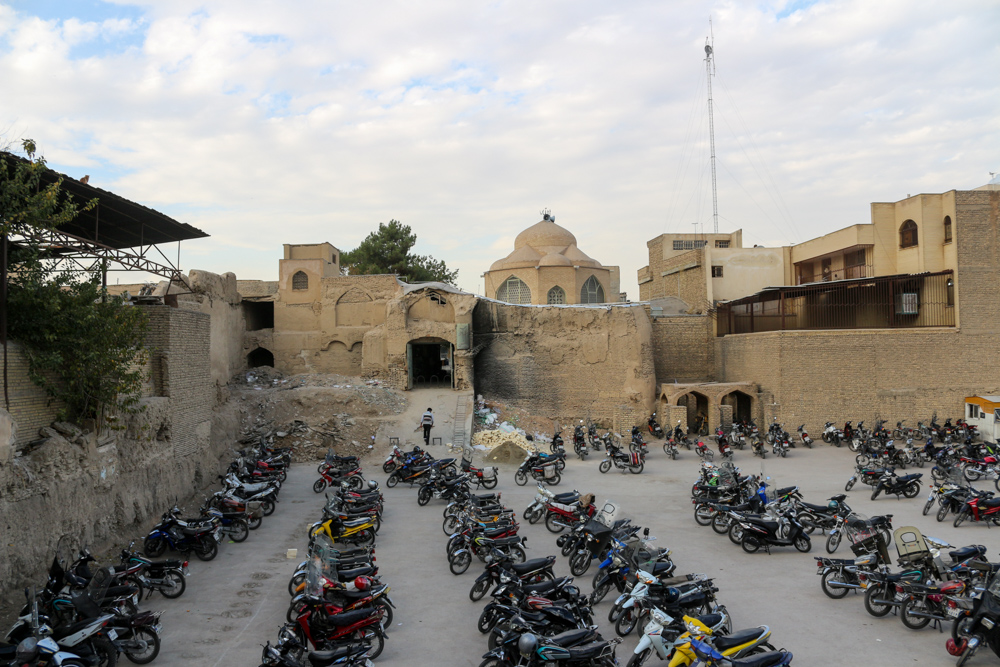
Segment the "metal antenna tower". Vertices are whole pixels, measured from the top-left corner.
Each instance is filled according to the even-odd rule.
[[[712,38],[707,38],[705,47],[706,59],[705,57],[707,75],[708,95],[708,111],[710,135],[712,190],[713,211],[714,233],[718,234],[717,178],[716,173],[716,158],[714,136],[714,122],[711,79],[714,74],[715,69],[714,65],[713,48],[710,42]],[[710,33],[711,31],[711,20],[710,22]]]

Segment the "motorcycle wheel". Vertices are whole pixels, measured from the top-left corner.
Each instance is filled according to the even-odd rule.
[[[454,516],[448,516],[444,521],[442,527],[444,533],[449,536],[453,534],[457,529],[460,524],[460,522],[458,518]]]
[[[787,455],[787,450],[783,449],[780,449],[779,451],[779,455],[783,458],[785,458]]]
[[[848,445],[849,449],[853,452],[857,452],[860,448],[860,441],[852,439]]]
[[[678,457],[678,453],[676,450],[672,450],[670,453],[671,458],[672,460],[676,460]]]
[[[630,465],[629,468],[630,473],[635,474],[639,474],[643,471],[645,463],[641,462],[637,465]]]
[[[566,527],[558,523],[560,518],[557,514],[551,512],[546,515],[545,521],[545,525],[548,530],[553,533],[561,533]]]
[[[845,486],[845,491],[848,492],[853,488],[856,482],[856,478],[855,477],[851,477]]]
[[[264,516],[269,516],[274,513],[275,509],[275,505],[274,501],[270,500],[263,500],[261,506],[262,512]]]
[[[723,535],[728,533],[730,529],[730,517],[726,514],[718,511],[713,518],[711,524],[712,529],[718,534]]]
[[[350,478],[348,485],[350,490],[357,492],[363,489],[365,484],[365,480],[359,475],[355,475]]]
[[[382,467],[384,473],[388,474],[392,472],[396,469],[396,463],[393,461],[386,461]]]
[[[941,506],[936,514],[936,518],[938,522],[943,522],[950,510],[949,505],[946,503]]]
[[[360,546],[368,546],[373,544],[376,538],[373,529],[367,528],[360,531],[354,536],[356,539],[356,544]]]
[[[705,504],[700,504],[695,507],[694,517],[697,524],[701,526],[707,526],[711,524],[716,513],[712,508]]]
[[[831,532],[826,542],[826,551],[831,554],[835,553],[838,548],[842,538],[841,532]]]
[[[151,628],[147,627],[139,627],[134,630],[132,639],[146,642],[147,646],[145,651],[131,651],[127,650],[123,651],[126,658],[130,661],[136,664],[147,664],[151,662],[158,656],[160,649],[160,639],[156,632]]]
[[[512,558],[513,563],[518,564],[526,562],[526,553],[523,548],[519,545],[514,544],[510,548],[510,555]]]
[[[479,618],[477,624],[477,629],[483,634],[490,632],[496,623],[497,619],[495,611],[491,609],[484,609]]]
[[[541,519],[544,514],[544,508],[539,507],[534,510],[528,519],[529,523],[533,525],[538,523]]]
[[[561,472],[565,470],[565,468],[566,464],[564,459],[558,459],[555,465],[556,470],[561,473]]]
[[[978,481],[981,476],[978,470],[970,466],[965,466],[962,471],[963,475],[965,479],[971,482]]]
[[[519,486],[525,486],[527,482],[527,477],[525,473],[519,470],[515,474],[514,479],[515,483]]]
[[[804,532],[810,535],[814,533],[817,527],[815,523],[816,520],[811,513],[804,513],[799,515],[798,520],[802,524]]]
[[[608,617],[609,622],[616,623],[623,611],[622,603],[618,603],[617,600],[609,612]]]
[[[728,534],[730,541],[739,546],[742,542],[744,530],[742,526],[739,522],[733,522]]]
[[[491,489],[495,488],[498,482],[498,481],[495,475],[494,477],[485,479],[481,481],[482,486],[487,489]]]
[[[371,642],[371,647],[366,655],[369,660],[374,660],[381,654],[384,648],[384,639],[381,632],[369,631],[370,632],[360,631],[359,634],[359,639],[363,639]]]
[[[885,595],[884,589],[884,585],[869,585],[865,593],[864,605],[869,614],[875,617],[883,617],[889,613],[892,609],[892,605],[888,604],[875,603],[875,598]]]
[[[105,639],[98,637],[91,639],[91,645],[97,657],[97,667],[116,667],[118,656],[118,650],[110,640]]]
[[[951,630],[952,638],[956,644],[960,644],[962,640],[968,638],[968,636],[972,634],[972,630],[975,625],[975,621],[974,617],[970,615],[967,615],[954,622]]]
[[[433,495],[433,491],[428,487],[422,487],[418,493],[417,498],[418,505],[423,506],[427,505]]]
[[[757,537],[744,534],[741,544],[744,551],[748,553],[755,553],[761,548],[761,544]]]
[[[926,516],[931,511],[929,510],[933,507],[934,501],[933,497],[926,502],[922,510],[922,515]]]
[[[471,563],[472,558],[470,553],[467,551],[463,551],[450,558],[449,567],[450,571],[455,575],[460,575],[467,571]]]
[[[609,579],[598,587],[596,587],[590,597],[590,603],[592,606],[601,602],[610,590],[612,585]],[[599,571],[595,576],[595,577],[600,575]]]
[[[834,570],[829,570],[821,576],[821,587],[825,595],[833,599],[842,599],[849,593],[850,589],[844,588],[834,588],[829,585],[829,580],[835,578],[839,574]]]
[[[394,488],[399,482],[399,476],[394,472],[387,477],[386,486],[389,488]]]
[[[279,473],[278,478],[278,482],[279,480],[282,484],[283,483],[287,480],[287,471],[283,470]]]
[[[262,516],[256,516],[248,519],[248,528],[251,530],[255,530],[259,528],[262,524],[263,518]]]
[[[618,618],[615,625],[615,631],[618,636],[623,637],[628,636],[633,631],[637,624],[639,613],[634,607],[630,607],[621,614]]]
[[[876,499],[880,493],[881,490],[877,485],[873,491],[872,490],[871,499],[872,501],[876,500]]]
[[[243,520],[237,520],[234,527],[230,529],[229,537],[233,542],[238,543],[244,542],[249,537],[249,528],[247,522]]]
[[[321,493],[325,489],[327,484],[325,478],[320,478],[314,483],[312,488],[315,493]]]
[[[922,629],[930,623],[931,619],[927,617],[911,616],[910,613],[915,607],[919,609],[917,600],[910,598],[903,602],[900,611],[900,619],[905,626],[911,629],[916,630]]]
[[[393,611],[391,605],[385,599],[380,597],[376,602],[376,605],[381,606],[384,612],[381,622],[382,628],[391,627],[393,618]]]
[[[803,535],[798,535],[793,541],[793,545],[799,552],[803,553],[807,553],[811,551],[812,546],[811,541],[807,536]]]
[[[289,595],[293,597],[296,595],[298,587],[306,580],[306,572],[299,572],[289,579],[288,589]]]
[[[167,542],[162,538],[147,538],[144,542],[143,550],[146,556],[153,558],[156,558],[162,555],[167,549]]]
[[[958,527],[967,520],[969,519],[969,512],[966,510],[964,510],[958,514],[953,522],[953,526],[957,528]]]
[[[551,478],[548,481],[549,484],[554,486],[559,484],[561,480],[561,476],[557,471],[555,475]]]
[[[611,462],[608,460],[603,460],[599,465],[599,471],[602,473],[606,473],[610,470],[611,466]]]
[[[129,575],[125,580],[126,584],[134,587],[138,590],[131,598],[132,602],[137,605],[138,603],[142,601],[145,588],[140,579],[134,575]]]
[[[648,648],[634,654],[625,667],[641,667],[652,653],[652,648]]]
[[[903,496],[909,499],[915,498],[920,492],[920,484],[916,482],[912,482],[906,486],[903,491]]]
[[[487,578],[488,579],[483,579],[476,582],[471,589],[469,596],[471,601],[477,602],[483,598],[490,589],[492,584],[491,580]]]
[[[576,548],[577,539],[567,539],[563,544],[561,548],[561,556],[568,557]]]
[[[197,558],[203,561],[212,561],[218,554],[218,544],[214,538],[208,538],[207,540],[203,541],[199,547],[195,548],[194,552]]]
[[[175,599],[180,597],[186,590],[186,578],[181,572],[174,570],[169,570],[163,573],[163,578],[167,583],[158,589],[163,596],[168,599]]]
[[[570,559],[570,565],[571,573],[575,576],[582,576],[589,570],[592,560],[590,553],[577,553]]]

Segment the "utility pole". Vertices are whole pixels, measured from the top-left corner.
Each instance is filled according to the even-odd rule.
[[[714,74],[714,54],[710,39],[707,38],[705,48],[706,57],[705,59],[706,65],[708,92],[708,111],[710,135],[712,190],[713,211],[714,233],[718,234],[717,180],[716,171],[716,158],[714,138],[714,123],[711,79]]]

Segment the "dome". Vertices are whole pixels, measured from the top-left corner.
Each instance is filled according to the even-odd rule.
[[[562,254],[571,261],[571,264],[598,268],[602,266],[599,262],[591,258],[583,252],[574,244],[568,247]]]
[[[574,235],[564,228],[556,224],[552,218],[546,214],[543,220],[521,232],[515,239],[515,249],[519,249],[525,246],[564,249],[571,245],[575,245],[577,241]]]
[[[536,264],[539,266],[573,266],[572,261],[562,254],[552,253],[548,253]]]
[[[500,270],[504,269],[533,267],[537,266],[543,255],[529,246],[524,246],[516,250],[506,257],[493,263],[490,270]]]

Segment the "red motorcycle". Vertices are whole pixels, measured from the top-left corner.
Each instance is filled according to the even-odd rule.
[[[1000,498],[984,498],[973,496],[967,500],[962,509],[955,518],[953,525],[958,527],[967,521],[973,522],[986,521],[991,522],[995,525],[1000,525]]]
[[[350,470],[338,469],[328,465],[322,465],[319,470],[320,478],[314,483],[313,488],[314,492],[319,493],[323,491],[328,485],[332,487],[338,486],[345,481],[348,485],[349,489],[355,491],[362,489],[364,485],[364,480],[360,465]]]
[[[328,614],[324,605],[306,608],[298,617],[294,623],[293,630],[297,640],[305,647],[312,645],[316,651],[333,648],[338,645],[361,642],[369,643],[373,646],[367,655],[370,660],[377,658],[384,648],[384,639],[386,635],[382,625],[385,610],[381,605],[332,614]]]
[[[594,513],[594,503],[589,503],[585,509],[581,509],[578,503],[573,505],[567,505],[549,499],[545,507],[546,514],[545,519],[546,528],[551,532],[558,533],[567,528],[572,528],[582,520],[590,519]]]

